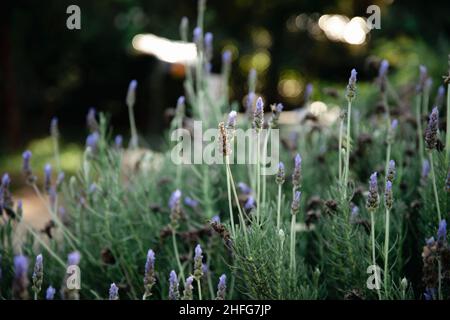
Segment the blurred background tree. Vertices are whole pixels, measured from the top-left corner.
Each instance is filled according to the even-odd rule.
[[[6,0],[1,3],[0,24],[0,100],[2,112],[0,150],[8,152],[21,151],[31,139],[47,136],[50,119],[56,115],[60,120],[61,130],[66,141],[83,141],[86,110],[93,106],[110,114],[116,132],[128,134],[127,110],[124,101],[128,83],[132,78],[139,81],[138,100],[136,109],[138,125],[142,134],[157,136],[167,125],[164,110],[174,106],[178,96],[183,94],[182,82],[185,72],[180,65],[165,63],[152,56],[140,54],[131,46],[135,34],[148,33],[174,40],[179,40],[179,21],[184,16],[189,17],[192,31],[197,11],[197,0],[175,0],[45,1],[20,1]],[[450,2],[401,1],[387,0],[366,1],[332,0],[279,0],[208,1],[204,30],[214,33],[214,55],[212,71],[218,73],[220,69],[222,50],[227,49],[233,53],[233,69],[231,83],[232,100],[241,102],[247,91],[246,80],[249,70],[254,67],[258,72],[258,92],[270,102],[282,102],[289,108],[302,106],[303,91],[307,83],[316,84],[314,98],[320,99],[324,87],[338,85],[339,91],[343,88],[351,68],[356,67],[362,80],[371,80],[376,74],[376,64],[380,58],[388,58],[394,71],[400,66],[403,70],[396,75],[399,80],[415,79],[419,63],[425,64],[434,78],[436,88],[441,82],[441,76],[447,68],[447,56],[449,52]],[[367,17],[366,8],[373,3],[381,8],[381,28],[362,35],[357,30],[347,38],[343,33],[346,26],[353,17]],[[81,9],[81,30],[67,30],[66,25],[66,7],[76,3]],[[327,14],[340,16],[324,26],[322,17]]]

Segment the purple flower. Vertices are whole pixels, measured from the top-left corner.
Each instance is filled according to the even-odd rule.
[[[428,72],[426,67],[422,65],[420,65],[419,68],[419,74],[420,72],[419,78],[419,82],[416,87],[416,89],[417,93],[421,93],[423,90],[426,84],[426,81],[428,77]]]
[[[48,192],[50,189],[51,184],[51,180],[52,168],[50,164],[46,164],[44,168],[44,186],[46,191]]]
[[[203,268],[202,270],[203,262],[203,258],[202,249],[200,245],[201,244],[197,244],[196,248],[195,246],[194,265],[194,276],[198,281],[203,275]]]
[[[434,300],[435,298],[436,293],[436,289],[434,288],[426,288],[424,294],[425,301],[426,300]]]
[[[133,107],[135,103],[136,99],[136,92],[137,84],[138,84],[136,80],[131,80],[129,84],[126,99],[126,103],[129,108]]]
[[[299,187],[301,182],[301,169],[302,159],[300,155],[298,154],[297,153],[294,159],[294,170],[292,176],[292,181],[295,189]]]
[[[253,210],[251,209],[255,208],[255,201],[253,197],[251,196],[250,195],[244,205],[244,209],[249,210]]]
[[[90,134],[89,134],[86,140],[86,147],[90,147],[92,149],[96,149],[100,136],[98,132],[96,131]]]
[[[169,201],[169,207],[172,211],[174,209],[176,205],[180,205],[179,204],[181,197],[182,194],[180,190],[176,189],[171,195]]]
[[[239,182],[238,184],[238,188],[242,194],[248,195],[252,193],[252,189],[246,184],[243,182]]]
[[[386,208],[391,209],[392,207],[393,201],[392,186],[392,182],[388,180],[386,181],[385,192],[385,204]]]
[[[213,34],[209,32],[207,32],[204,37],[205,51],[206,58],[208,61],[211,60],[213,53]]]
[[[304,100],[305,102],[309,101],[313,91],[313,85],[310,83],[308,83],[305,88]]]
[[[296,191],[294,195],[294,198],[291,205],[291,211],[292,215],[296,215],[298,212],[300,208],[301,191]]]
[[[220,219],[219,215],[216,215],[211,218],[211,222],[220,223],[221,220]]]
[[[74,252],[69,253],[68,258],[68,264],[69,266],[74,265],[78,265],[80,261],[81,257],[80,253],[78,251],[74,251]]]
[[[193,42],[197,44],[198,46],[201,42],[202,32],[202,29],[199,27],[196,27],[193,31]]]
[[[285,181],[285,167],[283,163],[284,162],[279,162],[278,167],[278,169],[277,174],[275,179],[277,184],[280,185],[282,185]]]
[[[284,106],[280,103],[271,106],[272,114],[272,116],[269,123],[271,128],[277,128],[278,126],[279,117],[280,117],[282,110],[283,112]]]
[[[28,259],[23,255],[19,255],[14,257],[14,267],[15,277],[18,278],[26,277],[28,272]]]
[[[263,107],[264,109],[264,103],[261,97],[258,97],[257,101],[256,102],[256,107],[253,116],[253,126],[258,132],[261,128],[262,130],[264,119],[264,112]]]
[[[57,177],[56,184],[57,187],[61,186],[61,185],[63,182],[65,178],[65,173],[61,171],[61,173],[60,171]]]
[[[34,182],[35,178],[33,177],[30,162],[32,155],[31,151],[27,150],[22,154],[23,162],[22,169],[24,173],[26,178],[27,178],[28,182]]]
[[[109,300],[119,300],[119,296],[118,293],[119,289],[116,285],[115,283],[112,283],[109,290]]]
[[[351,72],[347,87],[347,91],[346,95],[348,100],[352,100],[356,95],[356,89],[357,71],[354,69],[352,69]]]
[[[445,221],[444,219],[439,222],[439,226],[437,234],[437,240],[440,241],[445,241],[446,239],[447,226],[446,219]]]
[[[366,207],[369,211],[373,211],[377,209],[378,207],[379,198],[378,194],[377,177],[377,172],[375,172],[370,176],[369,185],[369,194],[366,203]]]
[[[98,131],[98,127],[99,127],[98,123],[96,119],[96,109],[92,107],[88,110],[88,112],[86,118],[87,127],[91,133],[94,132]]]
[[[149,251],[148,249],[147,257],[145,265],[144,284],[145,292],[145,297],[150,296],[151,294],[151,290],[156,281],[155,274],[154,263],[155,265],[155,255],[154,251],[150,249]]]
[[[219,279],[219,281],[217,289],[217,300],[225,300],[226,288],[226,279],[227,279],[225,274],[222,274]]]
[[[386,179],[391,182],[394,180],[396,171],[395,166],[395,161],[390,159],[388,167],[387,175]]]
[[[434,107],[429,117],[429,120],[428,125],[425,131],[425,138],[426,146],[428,150],[432,150],[436,148],[437,142],[437,135],[439,123],[439,112],[437,107]]]
[[[56,293],[55,287],[54,289],[51,285],[47,288],[46,293],[46,300],[52,300],[54,299],[55,291]]]
[[[192,300],[193,298],[193,284],[194,278],[193,276],[189,276],[186,280],[185,283],[183,296],[183,300]]]
[[[391,123],[391,130],[393,130],[393,131],[397,129],[398,125],[398,121],[397,119],[393,119]]]
[[[383,59],[380,64],[379,71],[379,75],[378,73],[379,78],[384,78],[386,76],[389,66],[389,62],[385,59]]]
[[[188,206],[194,208],[196,208],[198,205],[198,201],[195,200],[189,197],[185,197],[184,199],[184,203]]]
[[[422,178],[427,178],[430,172],[430,164],[428,160],[426,159],[425,159],[422,164],[422,169],[421,174]]]
[[[222,63],[225,65],[229,65],[231,63],[232,55],[231,51],[227,50],[225,50],[222,54]]]
[[[114,140],[115,147],[118,149],[122,148],[123,143],[123,139],[122,135],[117,135]]]
[[[426,239],[426,242],[427,246],[431,246],[434,245],[435,241],[434,237],[429,237],[431,238]]]
[[[441,86],[439,86],[435,100],[435,105],[439,107],[442,107],[443,105],[445,93],[445,88],[442,84]]]
[[[233,111],[230,112],[228,116],[227,127],[227,129],[231,129],[231,130],[235,129],[236,126],[237,112],[233,110]]]
[[[43,258],[42,254],[39,254],[36,258],[34,269],[32,277],[33,285],[33,289],[36,293],[40,292],[43,279]]]
[[[5,173],[2,178],[1,183],[1,187],[5,189],[8,189],[11,181],[10,177],[8,173]]]
[[[172,300],[178,300],[179,298],[179,284],[177,276],[174,270],[173,269],[170,273],[169,280],[169,299]]]
[[[355,205],[351,209],[351,214],[350,218],[351,222],[355,222],[359,215],[359,211],[360,211],[359,207]]]
[[[58,125],[58,119],[57,117],[53,117],[51,120],[50,127],[50,133],[52,137],[57,138],[59,134]]]

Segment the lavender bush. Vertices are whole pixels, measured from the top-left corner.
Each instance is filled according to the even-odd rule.
[[[51,218],[42,230],[37,230],[24,221],[21,202],[15,199],[10,187],[14,183],[6,173],[0,184],[0,205],[2,220],[0,227],[0,298],[5,299],[172,299],[446,299],[450,298],[450,251],[447,240],[447,221],[449,217],[450,135],[450,92],[449,76],[444,79],[447,90],[445,103],[445,87],[439,87],[435,106],[429,105],[430,79],[424,66],[419,68],[412,105],[399,95],[389,80],[389,62],[381,60],[377,76],[366,96],[360,98],[358,72],[354,69],[349,72],[345,93],[335,101],[343,110],[335,123],[324,126],[312,115],[302,117],[294,127],[283,123],[283,105],[275,103],[271,106],[256,94],[257,73],[253,70],[249,73],[248,92],[242,114],[237,112],[239,105],[228,98],[228,78],[231,71],[232,54],[226,50],[222,57],[222,96],[212,98],[209,80],[214,38],[203,26],[204,1],[200,0],[197,24],[190,33],[188,18],[183,18],[180,28],[182,41],[194,41],[199,54],[195,66],[186,66],[185,96],[178,99],[170,130],[189,126],[193,119],[202,121],[204,128],[219,128],[217,148],[224,160],[224,165],[174,165],[170,158],[171,142],[165,152],[157,153],[144,148],[144,142],[134,121],[137,81],[131,80],[124,103],[130,115],[129,144],[123,135],[114,136],[105,115],[92,108],[88,111],[86,147],[79,172],[69,178],[62,173],[59,152],[60,122],[55,117],[49,126],[55,152],[53,162],[44,167],[44,181],[38,181],[31,151],[23,152],[23,179],[45,204]],[[262,129],[281,129],[283,145],[276,174],[265,176],[260,153],[256,154],[256,164],[233,165],[236,129],[254,129],[255,144],[267,152],[269,141],[260,134]],[[67,287],[73,275],[67,271],[78,268],[81,274],[81,288]],[[310,84],[305,93],[306,106],[314,92]]]

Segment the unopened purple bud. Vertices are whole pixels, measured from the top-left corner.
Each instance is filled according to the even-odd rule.
[[[96,131],[88,135],[88,136],[86,140],[86,147],[90,147],[92,149],[96,149],[98,142],[100,137],[97,131]]]
[[[263,128],[264,118],[264,105],[263,101],[261,97],[258,97],[257,101],[256,102],[256,107],[253,116],[253,128],[258,131],[262,129]]]
[[[346,92],[347,99],[352,100],[356,95],[356,89],[357,71],[354,69],[352,69],[351,72],[347,87],[347,94]]]
[[[123,139],[122,135],[117,135],[114,140],[115,147],[118,149],[122,148],[123,143]]]
[[[279,162],[278,167],[278,169],[277,174],[275,179],[277,184],[280,185],[282,185],[285,181],[285,167],[283,163],[284,162]]]
[[[377,183],[377,172],[375,172],[370,176],[369,185],[369,194],[366,203],[366,207],[369,211],[373,211],[377,209],[378,208],[379,200],[378,190]]]
[[[69,266],[74,265],[78,265],[80,261],[81,257],[80,253],[78,251],[74,251],[74,252],[69,253],[68,258],[68,264]]]
[[[227,127],[229,129],[234,129],[236,126],[237,112],[233,110],[233,111],[230,112],[228,116]]]
[[[15,277],[18,278],[26,277],[26,276],[28,272],[28,259],[23,255],[19,255],[14,257],[14,267]]]
[[[92,107],[88,110],[88,112],[86,118],[87,128],[88,126],[89,131],[92,132],[98,131],[98,123],[96,119],[96,109]]]
[[[209,32],[207,32],[204,37],[205,51],[206,58],[208,61],[211,60],[211,59],[213,55],[213,34]]]
[[[226,279],[227,279],[225,274],[222,274],[219,279],[219,281],[217,289],[217,300],[225,300],[226,290]]]
[[[169,299],[172,300],[178,300],[179,298],[179,284],[177,276],[174,270],[173,269],[170,273],[169,280]]]
[[[301,193],[300,191],[296,191],[294,195],[294,197],[291,206],[291,211],[292,215],[296,215],[299,212],[300,206]]]
[[[241,193],[247,195],[251,194],[252,193],[252,189],[246,184],[243,182],[239,182],[238,185],[238,187]]]
[[[251,196],[250,195],[244,205],[244,207],[246,210],[250,210],[254,208],[255,208],[255,201],[253,197]]]
[[[224,65],[229,65],[231,63],[232,55],[231,51],[227,50],[225,50],[222,54],[222,61]]]
[[[430,172],[430,164],[428,160],[426,159],[424,159],[422,165],[422,169],[421,174],[422,178],[427,178]]]
[[[129,85],[126,98],[126,103],[129,108],[133,107],[136,101],[136,95],[137,81],[135,80],[131,80],[129,84]]]
[[[184,199],[184,203],[188,206],[194,208],[196,208],[198,205],[198,201],[195,200],[189,197],[185,197]]]
[[[429,237],[431,238],[426,239],[426,242],[427,246],[431,246],[434,245],[435,241],[434,237]]]
[[[313,90],[313,85],[310,83],[308,83],[305,88],[305,92],[304,99],[306,102],[310,100]]]
[[[380,64],[379,71],[379,77],[382,78],[386,76],[389,66],[389,62],[385,59],[383,59]]]
[[[8,173],[5,173],[2,178],[1,183],[2,188],[6,189],[10,187],[9,186],[11,181],[10,177]]]
[[[52,168],[50,164],[46,164],[44,168],[44,182],[45,190],[48,192],[50,189],[51,184],[51,180]]]
[[[428,150],[432,150],[436,148],[437,144],[438,137],[437,136],[439,124],[439,112],[437,107],[434,107],[429,117],[429,121],[427,127],[425,131],[425,138],[426,146]]]
[[[51,136],[57,138],[59,134],[58,125],[58,119],[57,117],[53,117],[50,124],[50,132]]]
[[[109,290],[109,300],[119,300],[119,295],[118,293],[119,289],[116,285],[115,283],[112,283]]]
[[[31,151],[27,150],[23,153],[22,157],[23,159],[23,171],[26,173],[30,172],[31,174],[31,169],[30,162],[32,155]]]
[[[201,43],[202,31],[203,30],[199,27],[196,27],[193,32],[193,42],[197,44]]]
[[[194,260],[202,259],[202,249],[200,245],[201,244],[197,244],[197,246],[195,248],[195,253]]]
[[[444,241],[446,240],[447,226],[446,220],[442,220],[439,222],[439,226],[437,234],[437,240],[440,241]]]
[[[395,162],[394,160],[390,160],[389,162],[387,174],[386,179],[392,183],[395,177],[396,170],[395,166]]]
[[[391,123],[391,128],[392,130],[396,130],[398,126],[398,121],[397,119],[393,119]]]
[[[54,289],[51,285],[47,288],[46,293],[46,300],[53,300],[54,298],[54,296],[56,292],[55,287]]]
[[[182,194],[180,190],[177,189],[172,193],[170,198],[169,201],[169,207],[170,209],[174,209],[177,204],[179,204],[181,197]]]
[[[144,284],[145,292],[145,296],[150,296],[151,294],[151,290],[155,283],[156,282],[154,265],[155,263],[155,255],[154,251],[150,249],[149,251],[148,249],[147,257],[145,265]]]
[[[301,154],[296,154],[295,158],[294,159],[294,170],[292,176],[292,181],[295,188],[297,188],[300,186],[301,174],[301,167],[302,159],[300,155]]]
[[[216,215],[211,218],[211,222],[220,223],[221,220],[220,219],[219,215]]]

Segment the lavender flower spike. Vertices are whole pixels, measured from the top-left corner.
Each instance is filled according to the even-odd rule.
[[[389,163],[387,175],[386,179],[392,183],[395,177],[396,170],[395,166],[395,162],[394,160],[390,160]]]
[[[284,108],[284,106],[280,103],[279,103],[275,105],[271,105],[272,115],[272,116],[269,123],[271,128],[278,128],[278,126],[279,118]]]
[[[122,147],[123,143],[123,139],[122,135],[117,135],[114,140],[114,144],[117,149],[123,148]]]
[[[233,111],[230,112],[228,116],[227,124],[226,128],[229,130],[234,130],[236,126],[237,112],[233,110]]]
[[[171,194],[171,196],[169,200],[169,207],[170,209],[174,209],[174,208],[177,204],[177,202],[179,202],[181,198],[182,192],[178,189]]]
[[[276,182],[278,185],[282,185],[285,181],[285,168],[283,162],[280,162],[278,165],[278,171],[276,177]]]
[[[203,258],[202,249],[200,245],[201,244],[197,244],[196,248],[195,246],[194,266],[194,276],[197,281],[200,280],[203,275],[202,265],[203,263]]]
[[[385,190],[385,206],[387,209],[391,209],[393,204],[393,199],[392,186],[392,182],[388,180],[386,183]]]
[[[46,164],[44,168],[44,187],[47,192],[50,190],[51,184],[51,180],[52,168],[50,164]]]
[[[264,103],[261,97],[258,97],[257,101],[256,102],[256,107],[253,116],[253,127],[257,132],[261,130],[263,128],[264,118],[264,112],[263,107],[264,109]]]
[[[305,88],[305,90],[304,101],[307,102],[310,100],[313,90],[313,85],[310,83],[308,83]]]
[[[216,300],[225,300],[226,290],[226,280],[227,278],[225,274],[222,274],[219,279],[217,294]]]
[[[55,287],[54,289],[51,285],[47,288],[46,293],[46,300],[52,300],[54,299],[55,291],[56,293]]]
[[[29,282],[27,272],[28,274],[28,260],[24,255],[19,255],[14,257],[14,273],[13,286],[12,291],[13,289],[13,295],[15,299],[28,299],[28,290],[27,290]]]
[[[242,194],[247,195],[251,194],[252,192],[252,190],[246,183],[242,182],[238,182],[238,188]]]
[[[183,300],[193,300],[193,285],[194,277],[192,276],[190,276],[186,279],[185,284],[185,285],[183,293]]]
[[[131,80],[129,84],[126,99],[126,103],[129,108],[131,108],[135,105],[136,99],[136,95],[137,81],[135,80]]]
[[[251,210],[255,208],[255,201],[253,197],[251,196],[250,195],[247,199],[247,200],[244,205],[244,209],[247,210]]]
[[[426,159],[425,159],[422,164],[422,168],[421,175],[423,179],[426,179],[428,176],[430,172],[430,164],[428,160]]]
[[[69,266],[74,265],[78,265],[80,261],[81,257],[80,253],[77,251],[73,251],[75,252],[71,252],[68,256],[68,264]]]
[[[23,162],[22,170],[27,180],[27,182],[31,184],[35,182],[36,181],[36,177],[33,175],[31,167],[30,162],[32,155],[31,151],[27,150],[22,154]]]
[[[169,282],[169,299],[172,300],[178,300],[180,296],[179,293],[179,284],[177,276],[174,270],[173,269],[170,273]]]
[[[380,64],[379,70],[379,74],[378,75],[380,79],[384,78],[387,74],[387,73],[389,66],[389,62],[385,59],[383,59]]]
[[[231,51],[227,50],[225,50],[222,54],[222,63],[225,65],[230,65],[232,57],[232,55]]]
[[[36,260],[32,277],[32,284],[33,282],[32,289],[36,295],[41,291],[41,288],[43,280],[43,258],[42,254],[39,254],[36,258]]]
[[[109,300],[119,300],[119,295],[118,293],[119,289],[116,285],[115,283],[112,283],[109,290]]]
[[[291,205],[291,213],[292,215],[296,215],[299,211],[300,207],[300,203],[301,193],[300,191],[296,191],[294,197],[294,198]]]
[[[57,138],[59,136],[58,123],[58,119],[57,117],[53,117],[50,124],[50,133],[53,138]]]
[[[446,239],[447,230],[447,226],[446,219],[445,221],[444,219],[439,222],[439,226],[437,234],[437,240],[440,241],[445,241]]]
[[[371,211],[375,211],[378,207],[379,201],[378,189],[377,184],[377,172],[375,172],[370,176],[369,187],[369,194],[366,202],[366,206],[367,210]]]
[[[351,69],[351,74],[348,82],[346,96],[349,101],[353,100],[353,99],[356,95],[356,88],[357,72],[355,69]]]
[[[434,107],[429,117],[429,120],[428,125],[425,131],[425,140],[427,149],[430,151],[436,148],[437,144],[437,136],[439,124],[439,112],[437,107]]]
[[[301,184],[301,167],[302,159],[300,155],[298,153],[295,157],[294,162],[294,170],[292,176],[292,181],[294,188],[295,189],[299,188]]]

